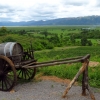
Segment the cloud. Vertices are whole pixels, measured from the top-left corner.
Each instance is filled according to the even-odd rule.
[[[67,17],[76,17],[81,16],[96,15],[100,15],[98,11],[100,10],[99,4],[100,6],[99,0],[52,0],[54,1],[46,0],[0,0],[0,21],[21,21],[38,20],[44,20],[60,18]]]
[[[65,5],[71,5],[76,6],[80,6],[88,4],[88,1],[86,0],[61,0],[61,2]]]

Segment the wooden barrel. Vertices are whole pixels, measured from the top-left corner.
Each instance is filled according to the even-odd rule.
[[[14,56],[22,54],[23,52],[23,47],[21,46],[22,45],[16,42],[7,42],[5,43],[1,43],[0,46],[0,55],[9,56]],[[17,56],[17,60],[18,58],[20,61],[21,57],[20,59],[21,55],[20,57]],[[16,59],[16,57],[14,58]]]

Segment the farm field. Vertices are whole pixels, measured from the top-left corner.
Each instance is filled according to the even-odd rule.
[[[20,27],[20,26],[18,27],[1,27],[0,30],[0,43],[5,42],[18,42],[22,45],[24,49],[30,48],[30,42],[34,50],[35,58],[36,60],[37,58],[38,62],[42,62],[46,61],[62,59],[67,58],[75,57],[79,56],[83,56],[87,54],[91,54],[90,61],[100,62],[100,27],[98,26],[97,25],[94,29],[93,26],[42,26]],[[50,67],[38,68],[37,72],[39,73],[43,73],[45,75],[53,75],[62,78],[66,79],[64,78],[72,79],[75,75],[81,66],[81,63],[74,63],[76,64],[62,65]],[[91,86],[98,87],[100,88],[100,65],[98,65],[94,67],[89,67],[89,81]],[[78,81],[81,82],[82,77],[81,75]],[[87,30],[88,27],[91,29],[89,30]],[[84,28],[85,28],[85,30],[81,29]]]

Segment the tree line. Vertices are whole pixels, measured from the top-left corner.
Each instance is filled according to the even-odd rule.
[[[33,45],[35,48],[35,50],[47,49],[51,49],[55,47],[70,46],[74,45],[75,46],[91,46],[93,45],[90,39],[99,39],[100,37],[100,31],[98,30],[81,30],[81,32],[79,33],[73,33],[75,32],[68,34],[63,34],[63,32],[59,34],[55,33],[51,33],[47,31],[49,30],[34,30],[34,29],[29,31],[23,30],[17,30],[19,31],[13,30],[14,31],[10,30],[9,30],[5,27],[1,27],[0,30],[0,36],[6,35],[5,36],[8,34],[13,34],[11,35],[15,34],[22,35],[24,39],[24,36],[28,36],[31,37],[37,41],[34,41]],[[6,38],[1,42],[4,42],[17,41],[12,38],[12,37],[8,37]],[[37,36],[35,36],[35,34],[40,34]],[[77,41],[77,39],[80,39],[80,41]]]

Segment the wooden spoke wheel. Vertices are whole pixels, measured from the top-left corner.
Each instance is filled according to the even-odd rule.
[[[36,73],[36,68],[28,69],[24,68],[20,68],[17,72],[17,74],[19,79],[29,80],[33,78],[34,78],[34,77]]]
[[[5,56],[1,55],[0,56],[0,90],[3,91],[10,91],[14,86],[17,80],[16,71],[15,67],[14,66],[14,65],[10,59]]]
[[[19,79],[29,80],[33,79],[36,73],[36,68],[30,68],[32,69],[24,68],[19,68],[17,71],[17,75]],[[34,59],[31,54],[27,53],[29,52],[24,52],[24,55],[22,61],[27,61],[31,59]]]

